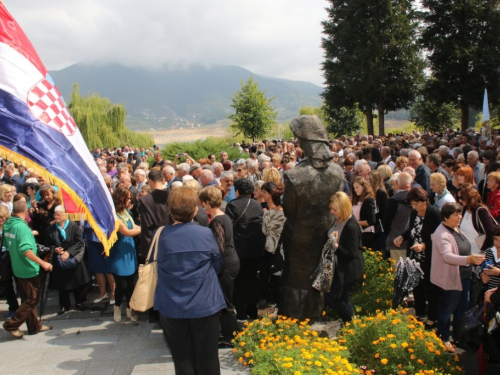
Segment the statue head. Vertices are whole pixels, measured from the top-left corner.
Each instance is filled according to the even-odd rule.
[[[326,131],[324,125],[318,117],[314,115],[304,115],[290,121],[290,127],[295,136],[299,138],[300,146],[304,152],[304,156],[311,160],[311,162],[314,168],[320,168],[327,167],[333,157],[333,155],[329,148],[329,143]]]

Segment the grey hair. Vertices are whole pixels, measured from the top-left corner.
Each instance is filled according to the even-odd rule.
[[[162,174],[175,174],[175,169],[171,166],[165,166],[162,171]]]
[[[191,168],[189,164],[185,163],[182,163],[177,166],[177,170],[180,170],[178,169],[185,171],[187,173],[189,173],[190,168]]]
[[[362,159],[358,160],[357,160],[354,165],[354,170],[357,171],[359,170],[362,165],[368,165],[368,162],[366,160]]]
[[[229,171],[224,171],[223,173],[222,171],[220,178],[221,180],[227,178],[227,177],[234,178],[233,172]]]
[[[462,154],[463,152],[462,148],[460,147],[455,147],[454,149],[453,147],[453,152],[456,152],[458,154]]]
[[[469,155],[473,155],[475,159],[478,159],[479,157],[478,153],[475,151],[471,151],[468,153],[468,157]]]
[[[134,176],[135,174],[139,174],[143,176],[146,176],[146,174],[144,170],[140,169],[136,169],[134,172]]]
[[[247,159],[246,164],[247,162],[247,167],[248,169],[257,168],[258,164],[259,163],[255,160],[251,159]]]

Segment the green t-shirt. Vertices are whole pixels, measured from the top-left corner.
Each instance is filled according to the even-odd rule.
[[[13,216],[5,223],[3,228],[4,240],[3,246],[5,246],[9,252],[12,264],[12,267],[14,275],[19,278],[31,278],[38,275],[40,266],[36,263],[28,259],[25,255],[25,251],[32,250],[36,256],[37,252],[35,239],[28,225],[20,218]]]

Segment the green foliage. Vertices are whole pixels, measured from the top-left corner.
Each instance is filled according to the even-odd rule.
[[[393,268],[394,261],[392,259],[384,260],[381,252],[375,252],[367,249],[364,253],[364,281],[362,289],[352,294],[351,299],[351,303],[357,316],[363,316],[372,313],[377,310],[385,310],[391,307],[393,295],[393,283],[395,272]]]
[[[125,145],[137,147],[151,147],[154,143],[153,139],[150,135],[131,131],[125,125],[126,110],[122,105],[112,104],[108,98],[102,98],[96,94],[86,97],[80,96],[78,84],[75,84],[71,97],[71,103],[67,106],[76,123],[89,149],[115,147]]]
[[[469,125],[469,108],[481,109],[484,91],[487,87],[490,103],[497,107],[500,103],[500,46],[498,42],[500,38],[500,9],[497,1],[472,0],[466,1],[447,1],[423,0],[422,4],[425,10],[420,14],[426,26],[422,34],[422,43],[429,53],[428,58],[434,79],[427,99],[432,99],[438,104],[454,104],[460,108],[462,113],[461,125],[464,131]]]
[[[321,42],[326,55],[323,66],[326,88],[322,95],[326,103],[331,109],[352,108],[357,103],[367,118],[368,133],[373,134],[373,110],[378,108],[379,118],[379,133],[384,134],[384,116],[385,112],[409,107],[415,96],[418,83],[423,77],[424,61],[419,52],[417,41],[418,26],[411,1],[399,0],[352,0],[348,2],[337,0],[328,0],[331,5],[327,8],[328,20],[323,21],[323,32],[325,36]]]
[[[346,347],[328,338],[319,338],[317,332],[310,329],[308,325],[308,320],[299,323],[298,320],[279,316],[274,322],[266,318],[247,323],[244,330],[237,335],[233,342],[234,346],[233,353],[244,366],[253,366],[252,373],[262,375],[285,374],[289,375],[300,374],[343,374],[354,373],[354,369],[347,359]]]
[[[271,130],[275,122],[277,113],[271,103],[275,98],[267,99],[265,92],[260,90],[258,83],[254,83],[253,76],[245,84],[242,80],[240,90],[236,92],[234,97],[231,98],[232,102],[231,106],[236,112],[229,116],[233,123],[231,127],[237,129],[239,133],[253,140],[264,138]]]
[[[460,112],[454,104],[438,104],[432,100],[427,100],[420,96],[410,109],[410,121],[414,122],[416,128],[423,131],[426,130],[433,132],[443,132],[448,128],[456,126],[460,121]]]
[[[340,108],[330,108],[328,105],[324,104],[323,109],[325,126],[328,133],[332,134],[334,138],[338,138],[342,135],[350,136],[358,132],[361,128],[364,122],[363,113],[358,109],[357,105],[351,108],[342,107]]]
[[[195,160],[202,158],[207,158],[209,154],[215,154],[218,161],[220,151],[227,151],[229,160],[233,160],[248,156],[240,152],[238,148],[232,147],[233,142],[226,138],[207,137],[207,139],[194,141],[195,142],[177,142],[166,145],[162,152],[163,157],[166,159],[173,160],[175,156],[180,153],[186,153]],[[184,158],[180,157],[178,162],[183,162]]]
[[[399,374],[461,374],[462,370],[451,357],[445,353],[445,347],[434,331],[426,331],[424,325],[413,316],[407,315],[408,309],[395,311],[391,310],[384,312],[377,311],[376,315],[354,320],[341,330],[338,341],[348,347],[350,360],[355,360],[357,364],[361,366],[363,374],[374,374],[386,375]]]

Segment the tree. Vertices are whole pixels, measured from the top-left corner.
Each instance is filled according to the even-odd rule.
[[[428,100],[423,97],[419,97],[410,109],[410,121],[414,122],[416,127],[422,131],[427,130],[433,132],[443,132],[448,128],[456,126],[460,121],[460,112],[454,104],[438,104],[432,100]]]
[[[469,125],[469,108],[481,109],[484,89],[487,88],[491,105],[498,105],[500,98],[500,46],[498,42],[500,38],[500,16],[499,1],[471,0],[467,1],[447,0],[423,0],[422,4],[425,10],[421,15],[426,27],[423,32],[421,40],[423,45],[429,52],[428,58],[434,79],[430,92],[430,97],[438,104],[453,103],[461,108],[461,126],[464,131]]]
[[[384,117],[386,112],[409,107],[415,97],[417,86],[423,77],[424,61],[420,55],[417,40],[418,23],[410,0],[353,0],[349,1],[329,0],[331,4],[327,9],[329,18],[322,23],[325,36],[321,42],[326,55],[322,67],[324,73],[326,88],[322,95],[330,109],[353,108],[356,104],[365,115],[369,134],[373,134],[373,111],[377,108],[379,115],[379,134],[385,134]]]
[[[102,98],[96,94],[85,97],[80,96],[78,84],[75,84],[71,96],[71,103],[69,103],[68,108],[84,139],[89,149],[93,150],[98,147],[116,147],[124,145],[139,147],[148,147],[154,144],[153,138],[148,134],[134,132],[128,129],[125,125],[126,112],[123,105],[112,104],[108,98]]]
[[[325,103],[323,106],[323,111],[325,114],[325,124],[327,132],[333,135],[334,138],[338,138],[342,135],[350,136],[356,133],[361,129],[363,122],[363,112],[356,106],[349,108],[344,107],[331,109]]]
[[[231,98],[232,102],[231,106],[236,112],[228,117],[233,123],[231,127],[238,130],[237,135],[241,133],[246,137],[254,140],[264,138],[271,130],[276,122],[275,120],[277,113],[271,103],[275,98],[268,99],[264,91],[260,90],[258,83],[254,83],[253,76],[246,82],[242,81],[240,90],[236,92],[234,97]]]

